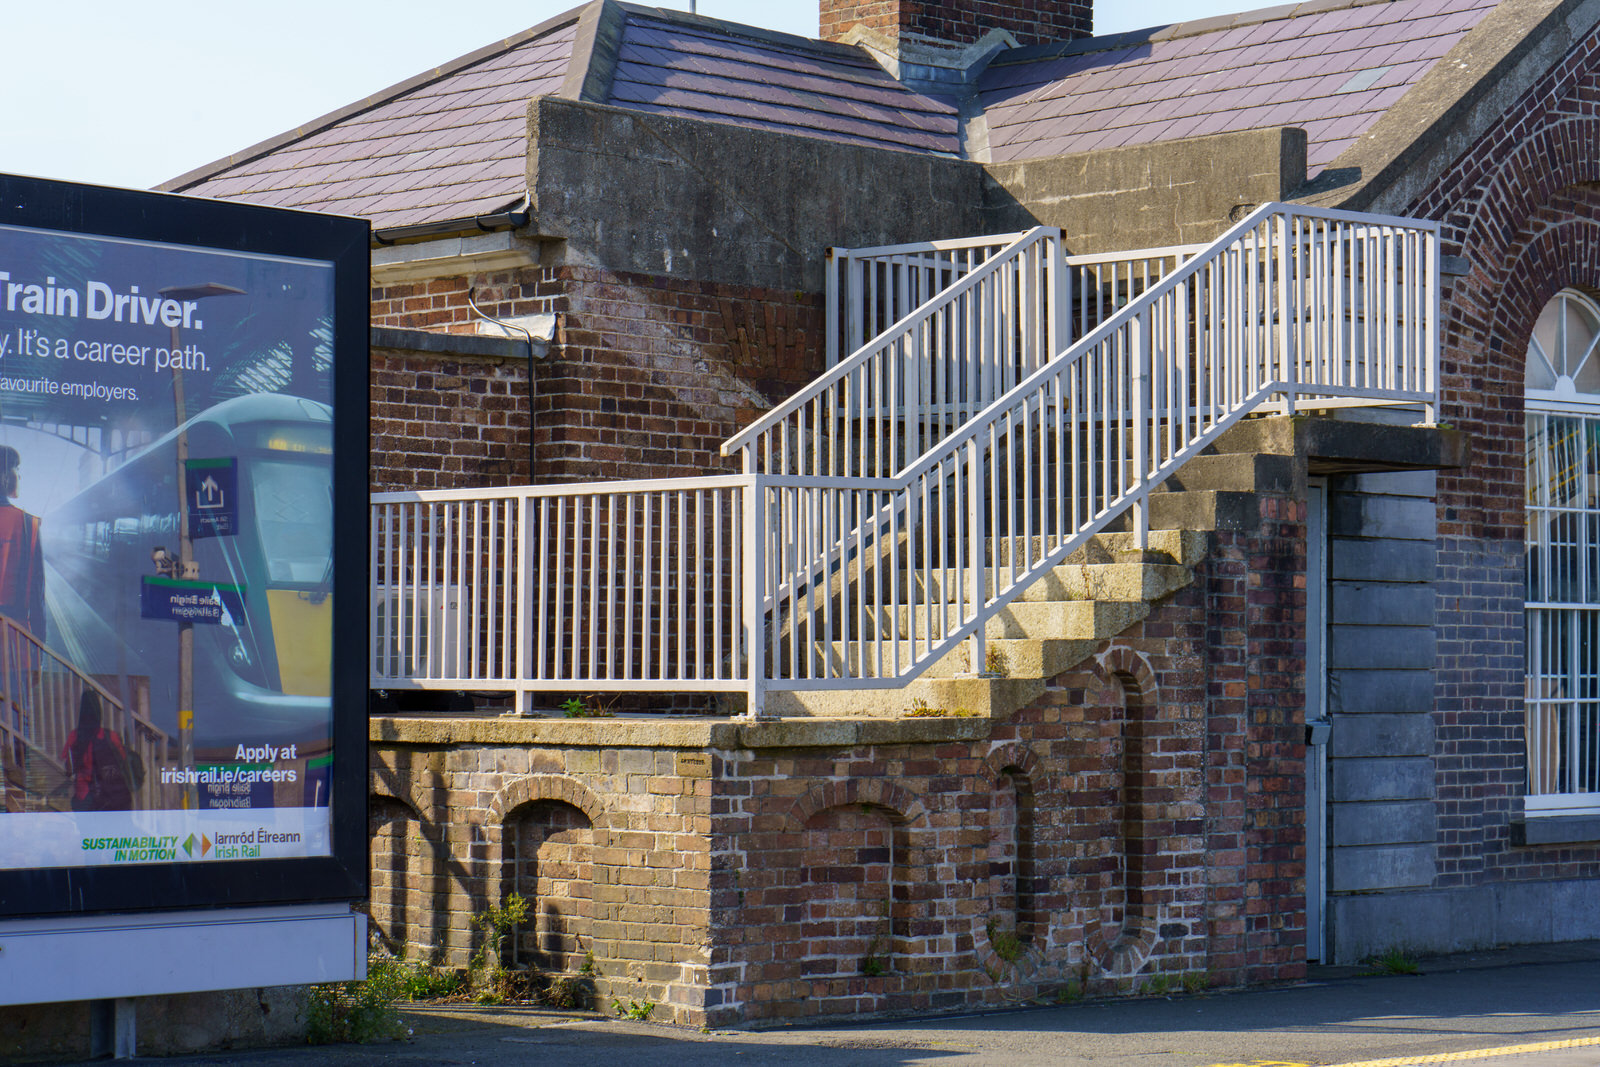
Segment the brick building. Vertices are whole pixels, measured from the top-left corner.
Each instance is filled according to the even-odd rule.
[[[1341,324],[1370,320],[1374,287],[1339,289],[1379,253],[1333,252],[1343,210],[1423,219],[1439,236],[1386,260],[1400,324],[1427,322],[1442,354],[1429,403],[1261,408],[1214,430],[1156,493],[1067,545],[1044,517],[1042,486],[984,520],[994,576],[1035,541],[1061,548],[1003,610],[948,647],[929,638],[918,676],[899,688],[771,691],[759,722],[714,686],[629,696],[619,717],[386,714],[373,717],[373,919],[395,947],[461,964],[474,946],[470,914],[515,889],[535,902],[517,957],[554,973],[585,969],[601,995],[656,1001],[669,1021],[721,1025],[833,1013],[950,1008],[1174,982],[1233,984],[1300,978],[1308,960],[1349,961],[1388,947],[1427,951],[1600,936],[1600,677],[1597,628],[1600,273],[1599,0],[1325,0],[1096,39],[1089,5],[822,1],[822,42],[608,0],[590,4],[171,183],[175,191],[364,215],[373,221],[373,490],[425,490],[727,474],[722,444],[927,296],[907,258],[851,288],[824,252],[1057,226],[1074,276],[1133,248],[1211,264],[1267,261],[1256,244],[1201,251],[1283,201],[1319,220],[1281,242],[1332,268],[1289,311],[1203,303],[1199,281],[1184,282],[1179,348],[1232,320],[1279,332],[1318,322],[1328,350],[1362,361],[1390,335],[1351,340]],[[774,671],[817,654],[864,673],[847,621],[919,612],[961,567],[941,557],[916,594],[883,561],[934,557],[962,534],[951,519],[921,545],[908,533],[877,557],[845,546],[804,594],[832,605],[810,618],[770,616]],[[1138,315],[1160,285],[1102,274],[1073,297],[1064,348]],[[916,416],[913,437],[936,438],[1024,379],[1026,366],[992,392]],[[668,625],[616,631],[630,658],[683,658],[691,641]],[[1093,484],[1053,443],[1008,452],[1015,470]],[[815,414],[853,446],[878,383]],[[1426,260],[1443,273],[1437,316],[1409,282]],[[1247,291],[1266,301],[1293,288],[1271,270]],[[591,673],[546,703],[607,690]],[[991,463],[989,490],[1024,482]],[[592,546],[559,560],[595,566]]]

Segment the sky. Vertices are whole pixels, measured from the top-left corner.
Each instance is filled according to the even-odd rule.
[[[148,188],[314,119],[430,68],[537,24],[576,5],[576,0],[475,0],[460,7],[437,0],[214,0],[210,4],[169,0],[58,0],[54,3],[6,3],[7,57],[0,65],[0,171],[109,185]],[[1095,32],[1112,33],[1262,6],[1264,0],[1100,0]],[[817,0],[698,0],[698,13],[809,36],[817,33]],[[661,5],[687,10],[688,0]]]

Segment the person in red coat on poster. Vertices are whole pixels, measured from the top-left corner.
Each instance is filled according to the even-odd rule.
[[[11,503],[18,492],[20,454],[12,446],[0,445],[0,613],[29,632],[41,645],[45,639],[44,581],[39,519]],[[11,752],[7,753],[6,788],[9,793],[14,780],[26,778],[27,742],[34,730],[29,700],[30,680],[37,670],[36,649],[24,639],[13,641],[8,633],[10,668],[8,676],[0,680],[5,689],[0,710],[15,736]]]
[[[74,811],[99,811],[128,810],[133,807],[132,787],[129,759],[124,743],[116,731],[102,725],[103,717],[102,707],[98,694],[86,689],[81,695],[77,727],[69,734],[60,759],[67,769],[71,789],[71,806]]]
[[[20,455],[14,447],[0,445],[0,613],[26,628],[42,643],[45,638],[45,613],[44,580],[39,518],[29,514],[11,502],[18,492]]]

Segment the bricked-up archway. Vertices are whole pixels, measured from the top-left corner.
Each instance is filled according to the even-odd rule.
[[[907,896],[909,844],[902,815],[873,802],[827,807],[811,815],[804,823],[800,878],[804,903],[799,932],[802,940],[801,974],[812,983],[814,997],[850,996],[866,979],[866,991],[885,992],[894,987],[896,968],[904,968],[910,925]]]
[[[1159,773],[1154,759],[1159,731],[1153,724],[1160,699],[1156,678],[1147,660],[1130,650],[1120,647],[1109,650],[1093,669],[1097,684],[1092,703],[1099,705],[1101,720],[1117,733],[1110,757],[1098,771],[1095,793],[1104,809],[1099,839],[1089,843],[1082,884],[1089,912],[1084,927],[1087,950],[1105,972],[1115,975],[1135,974],[1144,964],[1157,940],[1161,896],[1153,882],[1161,843],[1160,829],[1167,802],[1175,784]]]
[[[985,969],[993,974],[1030,962],[1037,962],[1048,939],[1049,922],[1041,903],[1045,879],[1041,878],[1035,844],[1039,761],[1027,746],[1010,743],[988,755],[979,778],[988,792],[986,847],[980,858],[987,880],[988,910],[979,919],[974,934]]]
[[[369,916],[378,936],[389,951],[404,958],[434,962],[440,958],[442,912],[434,906],[438,868],[436,848],[424,833],[424,824],[416,809],[409,803],[388,795],[374,794],[369,798],[368,819],[371,877]]]
[[[587,953],[597,949],[591,932],[594,919],[594,850],[606,824],[606,810],[599,798],[583,784],[564,775],[538,774],[512,778],[490,799],[487,815],[499,838],[498,875],[489,880],[496,905],[514,892],[527,900],[529,919],[517,929],[512,944],[516,960],[544,971],[569,972],[581,969]]]
[[[534,800],[517,807],[505,820],[503,832],[507,850],[508,892],[517,892],[528,902],[529,918],[517,931],[516,954],[518,961],[547,972],[570,973],[581,970],[587,952],[591,951],[594,895],[593,854],[596,837],[591,819],[575,805],[555,800]]]

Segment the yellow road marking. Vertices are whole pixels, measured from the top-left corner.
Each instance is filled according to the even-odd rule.
[[[1421,1067],[1425,1065],[1454,1063],[1483,1058],[1600,1046],[1600,1037],[1588,1037],[1439,1054],[1361,1061],[1337,1065],[1337,1067]]]
[[[1349,1062],[1332,1067],[1424,1067],[1428,1065],[1457,1063],[1493,1057],[1600,1046],[1600,1036],[1444,1053]],[[1206,1067],[1311,1067],[1311,1065],[1292,1061],[1276,1061],[1256,1060],[1248,1062],[1211,1064]]]

